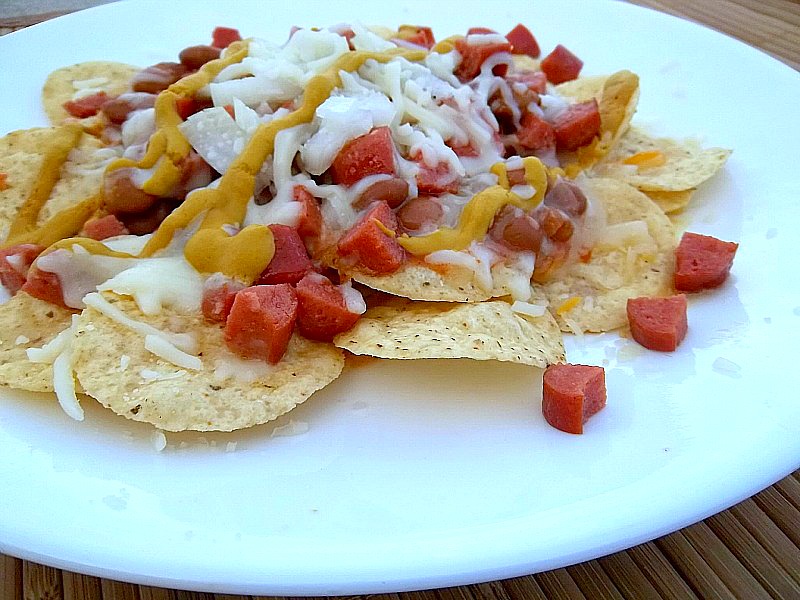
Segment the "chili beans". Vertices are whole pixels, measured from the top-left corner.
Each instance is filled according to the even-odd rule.
[[[118,215],[123,214],[141,213],[151,208],[156,201],[156,197],[151,195],[136,187],[131,178],[133,169],[127,168],[122,168],[107,173],[104,179],[104,201],[108,212]]]
[[[208,45],[198,45],[185,48],[180,52],[179,57],[180,62],[190,70],[196,70],[206,63],[219,58],[221,52],[220,48],[216,48]]]
[[[407,230],[412,231],[417,231],[425,225],[432,223],[437,223],[441,218],[443,214],[443,210],[440,204],[435,200],[429,197],[417,197],[409,200],[403,204],[397,212],[397,217],[401,226]]]
[[[131,84],[132,90],[136,92],[144,92],[156,94],[161,92],[186,75],[191,70],[181,63],[165,62],[161,62],[146,68],[136,74],[133,78]]]
[[[156,99],[156,95],[151,93],[141,92],[132,92],[123,94],[115,98],[110,99],[102,105],[101,110],[112,123],[120,124],[127,120],[130,113],[134,111],[153,107]]]

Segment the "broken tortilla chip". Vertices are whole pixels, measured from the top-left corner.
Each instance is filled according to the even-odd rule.
[[[604,332],[621,327],[627,323],[626,308],[627,299],[632,297],[666,295],[671,292],[674,266],[675,233],[669,218],[646,195],[627,184],[613,179],[586,179],[581,183],[586,195],[603,208],[606,214],[606,225],[595,242],[588,262],[576,262],[554,273],[550,281],[533,286],[533,303],[547,303],[564,331]]]
[[[200,315],[182,315],[166,313],[145,318],[132,300],[110,296],[106,298],[129,317],[164,331],[191,332],[195,338],[202,367],[198,369],[177,366],[145,349],[145,337],[92,308],[88,308],[80,315],[73,347],[75,373],[85,392],[116,413],[132,420],[148,422],[163,430],[230,431],[271,421],[289,411],[338,377],[344,365],[343,352],[330,344],[310,341],[297,335],[292,336],[287,352],[278,364],[272,365],[261,360],[243,360],[227,350],[221,326],[207,323]]]
[[[672,192],[691,190],[710,178],[722,167],[732,152],[722,148],[712,148],[704,149],[697,140],[686,140],[682,142],[667,138],[657,138],[636,127],[631,127],[613,149],[594,169],[597,175],[604,177],[612,177],[630,184],[643,191]],[[646,153],[660,153],[665,158],[659,166],[639,166],[631,164],[631,157]]]
[[[82,95],[89,95],[103,91],[110,96],[116,96],[128,90],[133,75],[138,72],[139,68],[122,63],[105,61],[90,61],[61,68],[54,71],[48,76],[42,91],[42,100],[45,112],[52,124],[59,124],[71,116],[64,108],[63,104]]]
[[[696,189],[692,189],[673,191],[663,191],[643,190],[646,195],[652,200],[667,214],[674,214],[684,209],[689,203]]]
[[[25,351],[30,348],[39,348],[53,339],[58,334],[70,326],[72,312],[33,297],[23,292],[19,292],[0,307],[0,385],[24,390],[53,392],[53,369],[51,364],[30,362]]]
[[[334,344],[353,353],[391,359],[467,358],[478,360],[498,360],[543,367],[566,359],[561,335],[557,324],[549,314],[538,317],[524,316],[513,311],[508,303],[501,301],[453,304],[413,302],[395,298],[387,304],[370,308],[352,329],[335,337]]]

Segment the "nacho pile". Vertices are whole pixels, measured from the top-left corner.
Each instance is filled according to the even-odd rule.
[[[675,232],[668,214],[685,208],[695,189],[721,169],[730,151],[650,136],[632,124],[639,96],[639,76],[627,70],[600,77],[580,77],[582,61],[561,47],[543,58],[533,36],[521,25],[508,37],[482,29],[437,41],[428,27],[370,28],[357,25],[295,30],[284,44],[239,36],[237,31],[218,27],[211,42],[181,50],[178,61],[143,67],[98,61],[65,67],[48,76],[41,97],[52,127],[13,132],[0,139],[0,280],[13,297],[0,307],[0,385],[54,393],[69,416],[81,419],[80,393],[121,415],[166,430],[230,431],[268,422],[286,413],[344,373],[347,353],[390,359],[467,359],[508,361],[539,368],[566,361],[562,334],[610,331],[624,326],[627,298],[671,294]]]

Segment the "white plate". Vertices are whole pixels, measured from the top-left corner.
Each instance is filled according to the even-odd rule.
[[[794,377],[800,317],[797,263],[798,202],[799,74],[747,46],[692,24],[620,3],[505,2],[434,2],[395,4],[371,2],[301,2],[281,9],[241,3],[126,3],[106,6],[52,21],[0,39],[0,132],[46,123],[37,98],[47,72],[63,65],[97,58],[145,65],[172,59],[182,47],[208,40],[214,25],[238,26],[244,34],[284,39],[291,25],[331,24],[351,20],[392,25],[407,22],[431,24],[439,37],[482,24],[506,31],[523,19],[536,34],[545,52],[561,41],[585,59],[587,75],[629,68],[641,75],[642,95],[637,120],[664,134],[703,136],[707,143],[736,149],[724,171],[700,190],[684,221],[692,230],[742,242],[731,279],[721,289],[691,298],[689,335],[675,354],[648,353],[611,334],[568,343],[571,361],[607,365],[608,407],[592,419],[583,437],[551,430],[539,415],[540,375],[532,368],[462,361],[375,362],[353,368],[290,416],[309,425],[307,434],[272,438],[273,424],[234,434],[168,434],[168,448],[157,454],[150,443],[151,427],[126,421],[85,401],[87,421],[72,422],[50,398],[4,392],[0,404],[0,551],[71,570],[153,585],[252,594],[316,594],[374,592],[451,585],[509,577],[573,563],[622,549],[685,526],[749,496],[800,465],[800,404]]]

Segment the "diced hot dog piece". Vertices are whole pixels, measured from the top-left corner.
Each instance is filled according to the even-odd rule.
[[[322,228],[322,214],[318,203],[315,197],[303,185],[296,185],[293,190],[293,199],[302,204],[301,210],[297,226],[297,230],[301,238],[314,238],[319,236]]]
[[[305,246],[296,228],[284,225],[274,224],[268,226],[273,234],[275,246],[275,252],[270,262],[255,282],[258,285],[266,285],[286,283],[295,284],[307,274],[313,267]]]
[[[511,52],[515,54],[522,54],[527,55],[533,58],[538,58],[541,52],[537,41],[528,28],[520,23],[505,36],[511,44]]]
[[[108,99],[102,105],[101,110],[112,123],[120,124],[126,121],[131,112],[148,108],[152,108],[155,104],[156,94],[141,92],[128,92],[117,97]]]
[[[83,97],[76,100],[71,100],[64,103],[63,108],[72,116],[78,118],[87,118],[95,115],[100,111],[102,106],[109,100],[109,96],[105,92],[101,91],[94,94]]]
[[[297,328],[304,337],[314,340],[330,342],[335,335],[351,329],[362,315],[349,309],[340,285],[336,286],[327,278],[317,273],[310,273],[297,283],[296,289],[298,300]],[[351,289],[352,293],[359,294]]]
[[[229,349],[242,357],[266,360],[272,364],[277,364],[285,353],[294,328],[297,315],[298,304],[296,292],[290,284],[278,285],[260,285],[249,287],[237,293],[227,319],[224,331],[224,339]]]
[[[547,206],[542,206],[535,212],[536,218],[546,236],[556,242],[565,242],[570,239],[574,231],[574,225],[570,219],[560,210]]]
[[[120,235],[125,235],[131,232],[123,224],[113,213],[102,217],[89,220],[84,224],[83,231],[87,237],[97,240],[101,240]]]
[[[560,114],[553,124],[556,140],[557,151],[572,151],[591,142],[593,138],[600,134],[601,120],[598,105],[594,98],[588,101],[570,105],[567,110]]]
[[[717,287],[723,283],[729,274],[735,254],[738,248],[738,243],[723,241],[713,237],[687,232],[683,236],[676,250],[676,268],[674,276],[674,285],[677,290],[691,292]]]
[[[340,256],[369,271],[376,274],[389,274],[400,268],[406,259],[406,252],[391,233],[396,233],[398,226],[397,218],[387,203],[382,201],[374,203],[361,220],[342,236],[338,243],[338,252]]]
[[[543,376],[542,412],[547,422],[552,426],[567,433],[582,434],[584,425],[589,418],[606,406],[606,395],[605,375],[603,367],[569,364],[555,364],[547,367]]]
[[[632,336],[639,344],[649,349],[668,352],[675,350],[686,335],[688,329],[686,297],[681,294],[668,297],[643,297],[628,299],[627,304],[627,314]]]
[[[540,67],[547,76],[548,81],[554,84],[558,84],[568,81],[576,79],[580,73],[583,65],[582,61],[565,47],[559,44],[555,48],[548,56],[542,59]]]
[[[191,70],[197,70],[205,64],[220,57],[221,49],[218,47],[206,45],[197,45],[186,48],[180,52],[179,59],[181,63]]]
[[[353,207],[359,210],[365,207],[373,201],[385,201],[391,208],[395,208],[401,204],[408,196],[409,187],[406,181],[397,177],[393,178],[377,181],[366,188],[360,195],[357,200],[353,203]]]
[[[442,206],[432,198],[423,196],[410,199],[402,205],[396,214],[399,223],[405,230],[412,231],[417,231],[423,228],[424,226],[438,223],[444,212]]]
[[[511,52],[511,44],[507,42],[494,42],[483,44],[469,44],[466,39],[462,38],[455,41],[455,48],[461,56],[461,61],[453,72],[460,81],[465,82],[474,79],[481,71],[481,67],[486,60],[491,56],[499,52]],[[501,64],[493,68],[493,74],[504,78],[507,71],[507,64]]]
[[[225,322],[231,310],[236,294],[246,287],[244,284],[221,273],[215,273],[204,282],[201,306],[204,318],[210,321],[217,322]]]
[[[10,294],[14,295],[25,283],[30,267],[33,262],[45,248],[42,246],[34,244],[20,244],[0,250],[0,281]]]
[[[161,62],[146,68],[136,74],[131,81],[131,89],[135,92],[144,92],[157,94],[163,91],[186,75],[190,71],[187,67],[180,63],[166,62]]]
[[[556,133],[551,125],[536,115],[528,112],[522,118],[520,122],[520,127],[517,132],[517,137],[519,142],[522,147],[532,151],[541,151],[555,148],[556,144]]]
[[[379,127],[366,134],[358,137],[347,143],[337,155],[331,166],[331,173],[335,183],[349,186],[369,175],[384,174],[395,175],[394,145],[389,127]]]
[[[578,217],[585,213],[587,206],[587,200],[584,194],[577,185],[571,184],[563,179],[559,179],[554,186],[548,189],[543,202],[547,206],[558,209],[572,217]]]
[[[219,26],[212,31],[212,47],[223,49],[228,47],[232,42],[239,41],[242,39],[238,29]]]
[[[439,195],[445,193],[454,193],[458,192],[461,178],[457,173],[453,171],[448,163],[444,162],[437,163],[436,167],[432,167],[423,162],[420,156],[419,163],[420,169],[416,176],[416,180],[419,194],[428,195]]]
[[[470,27],[467,31],[467,35],[486,34],[494,34],[498,33],[494,30],[486,27]]]
[[[131,168],[124,167],[106,173],[104,179],[104,201],[106,209],[112,214],[135,213],[141,213],[151,208],[156,202],[157,198],[136,187],[132,180],[133,172]]]
[[[67,308],[63,296],[63,288],[57,274],[50,272],[41,270],[34,265],[28,271],[27,278],[20,291],[25,292],[32,296],[49,303]]]
[[[435,44],[435,39],[431,28],[422,26],[405,25],[401,25],[398,30],[398,38],[408,43],[414,44],[430,50]]]

